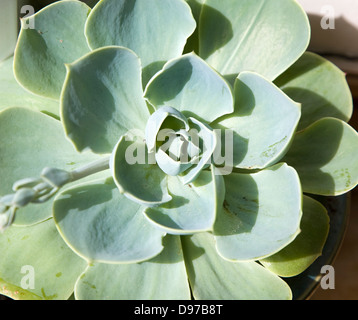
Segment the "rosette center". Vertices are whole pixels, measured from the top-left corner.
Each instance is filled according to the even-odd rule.
[[[191,117],[187,118],[179,111],[171,107],[166,106],[159,109],[152,114],[148,120],[145,132],[145,138],[149,154],[154,152],[157,165],[167,174],[173,176],[181,174],[184,183],[189,183],[195,179],[201,170],[210,164],[211,156],[217,144],[216,137],[212,129],[207,125]]]

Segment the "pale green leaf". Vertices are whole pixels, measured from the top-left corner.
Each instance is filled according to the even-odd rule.
[[[274,166],[253,174],[243,173],[233,173],[224,177],[226,193],[223,207],[218,216],[214,229],[218,252],[226,259],[236,261],[255,260],[272,254],[280,250],[294,240],[298,233],[302,214],[302,195],[299,178],[295,170],[285,164],[278,164]]]
[[[193,32],[196,26],[189,7],[183,0],[102,0],[95,6],[90,15],[87,22],[85,31],[89,44],[92,49],[110,45],[117,45],[126,47],[132,50],[140,57],[144,71],[144,84],[148,81],[152,75],[162,67],[163,63],[170,59],[180,56],[182,52],[187,39]]]
[[[91,153],[78,153],[70,142],[65,137],[61,123],[53,118],[36,111],[32,111],[24,108],[10,108],[0,112],[0,135],[1,139],[0,150],[0,196],[13,193],[12,187],[15,182],[21,179],[28,178],[39,178],[43,168],[48,167],[52,167],[69,171],[73,170],[95,160],[99,159],[99,156]],[[38,204],[31,204],[17,211],[15,220],[15,224],[22,225],[32,224],[46,219],[50,217],[52,213],[52,199],[40,205]]]
[[[194,298],[200,300],[264,300],[292,299],[292,294],[290,288],[283,280],[254,261],[248,262],[230,262],[223,259],[216,252],[213,236],[208,233],[201,233],[190,236],[182,236],[184,254],[189,280]]]
[[[254,71],[272,80],[284,71],[300,57],[307,48],[310,38],[310,28],[308,19],[306,14],[295,0],[277,0],[273,1],[261,0],[238,0],[207,0],[204,4],[201,12],[199,26],[199,55],[223,75],[232,77],[243,71]]]
[[[157,151],[155,155],[156,162],[161,169],[167,174],[172,176],[176,176],[178,175],[192,166],[191,162],[187,161],[182,161],[174,159],[165,152],[163,147],[160,147]],[[180,142],[177,142],[178,144],[184,142],[179,138],[181,137],[176,137],[174,141],[180,140]]]
[[[183,128],[185,128],[188,132],[189,126],[187,118],[180,112],[176,109],[170,106],[164,106],[157,109],[149,118],[146,125],[145,130],[145,137],[146,144],[148,148],[148,152],[156,152],[157,141],[164,141],[165,135],[162,140],[160,136],[158,138],[158,133],[159,135],[161,130],[170,129],[172,130],[169,133],[174,133],[174,128],[170,128],[162,127],[166,119],[171,120],[170,118],[176,119],[180,121]],[[163,136],[166,132],[162,131]]]
[[[335,118],[322,118],[303,130],[297,133],[289,150],[283,160],[296,169],[300,177],[302,185],[303,191],[309,193],[323,195],[340,195],[350,190],[356,186],[358,182],[358,134],[352,127],[343,121]]]
[[[67,135],[73,142],[78,150],[88,148],[97,153],[110,153],[121,136],[130,130],[139,129],[144,130],[149,114],[143,95],[141,83],[141,68],[139,59],[133,52],[126,48],[112,46],[99,49],[92,52],[71,64],[67,65],[68,71],[61,97],[61,117]]]
[[[204,168],[211,163],[212,156],[217,146],[217,136],[214,132],[211,127],[199,121],[194,118],[189,118],[189,120],[192,124],[192,129],[191,133],[193,137],[197,135],[200,138],[195,138],[194,140],[202,140],[202,152],[199,158],[192,167],[182,174],[181,178],[184,184],[187,184],[192,182],[197,178],[201,171]]]
[[[1,250],[0,263],[0,292],[15,299],[25,300],[29,299],[60,300],[68,299],[72,293],[77,279],[86,267],[86,262],[69,249],[60,236],[54,224],[53,218],[33,226],[25,227],[17,227],[13,226],[0,235],[0,246]]]
[[[15,52],[14,72],[17,79],[23,86],[32,92],[39,95],[55,99],[59,98],[66,73],[65,63],[70,63],[90,51],[84,33],[84,26],[90,9],[84,2],[68,0],[70,1],[58,1],[46,7],[38,12],[33,16],[22,19],[22,26],[19,36],[17,45]],[[29,19],[33,19],[34,23],[34,28],[28,28],[26,25]]]
[[[232,131],[233,135],[233,144],[228,146],[232,149],[225,150],[226,153],[232,154],[234,166],[247,169],[264,168],[278,162],[286,152],[290,144],[300,118],[300,106],[283,93],[282,91],[269,81],[257,74],[252,72],[241,72],[235,82],[235,110],[233,114],[222,118],[212,124],[213,128],[217,128]],[[225,138],[224,133],[220,137]]]
[[[140,205],[128,199],[117,191],[114,181],[110,178],[106,180],[93,181],[65,190],[56,196],[53,207],[53,215],[60,232],[68,245],[82,257],[90,262],[125,263],[143,261],[155,256],[160,253],[163,248],[162,243],[163,232],[152,226],[145,218],[142,213],[144,208]]]
[[[211,171],[203,170],[195,181],[189,184],[184,185],[179,177],[168,177],[168,191],[172,198],[169,202],[153,208],[148,208],[144,211],[149,220],[162,229],[169,233],[176,234],[185,234],[204,231],[211,231],[216,218],[217,211],[221,208],[224,198],[225,188],[222,176],[215,174],[217,173],[212,166]]]
[[[167,235],[163,240],[164,250],[156,257],[152,259],[141,263],[120,265],[110,264],[100,264],[96,263],[89,266],[79,279],[75,288],[75,294],[77,299],[84,300],[147,300],[185,300],[190,299],[190,290],[188,284],[181,245],[179,237]]]
[[[317,201],[307,196],[303,196],[303,214],[300,227],[301,231],[294,241],[286,247],[277,253],[260,261],[265,267],[280,276],[287,277],[295,276],[301,273],[309,267],[322,253],[323,248],[328,235],[329,225],[329,217],[326,208]]]
[[[34,110],[38,111],[59,117],[59,105],[58,101],[33,94],[26,90],[18,83],[14,77],[13,70],[13,57],[12,57],[0,63],[0,111],[8,107],[22,107]]]
[[[147,85],[145,92],[145,96],[154,107],[159,108],[163,106],[170,106],[189,116],[199,117],[209,123],[223,115],[233,112],[233,99],[230,87],[224,79],[204,61],[194,53],[190,53],[170,61],[164,65],[163,69],[154,76]]]
[[[167,187],[167,178],[165,173],[156,165],[154,160],[148,156],[146,145],[140,137],[134,140],[127,136],[122,136],[114,149],[111,157],[110,166],[114,180],[120,192],[130,199],[145,206],[155,206],[169,201],[173,198],[168,194]]]
[[[193,51],[197,53],[199,52],[199,36],[198,27],[197,27],[190,37],[188,39],[186,45],[184,49],[184,53],[188,53]],[[191,9],[194,18],[196,22],[197,26],[199,25],[199,20],[202,6],[205,1],[206,0],[185,0],[189,5]]]
[[[303,129],[317,120],[324,117],[333,117],[338,118],[344,121],[348,121],[352,115],[353,109],[352,96],[344,73],[332,63],[324,58],[314,53],[309,52],[305,52],[299,60],[280,76],[275,80],[275,84],[279,87],[291,98],[302,105],[302,115],[298,126],[298,130]]]

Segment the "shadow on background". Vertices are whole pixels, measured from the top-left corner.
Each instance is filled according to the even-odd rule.
[[[358,39],[358,29],[343,17],[341,16],[334,19],[334,29],[327,28],[325,25],[326,18],[322,17],[322,16],[309,13],[308,16],[311,27],[311,41],[308,49],[321,54],[335,54],[347,57],[357,57],[358,45],[358,41],[352,41],[352,39]],[[322,23],[325,28],[322,28],[321,22]]]

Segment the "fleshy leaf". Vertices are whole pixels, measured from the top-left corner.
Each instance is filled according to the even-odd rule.
[[[218,214],[214,229],[218,253],[226,259],[236,261],[255,260],[272,254],[280,250],[294,240],[299,232],[300,223],[302,212],[302,195],[299,178],[295,170],[285,164],[278,164],[272,167],[253,174],[243,173],[233,173],[224,177],[226,193],[223,208]],[[285,201],[281,201],[283,194]]]
[[[185,234],[204,231],[211,231],[216,218],[217,211],[221,208],[223,201],[225,192],[225,188],[222,175],[215,175],[215,171],[213,166],[211,171],[202,171],[196,180],[190,184],[184,185],[179,177],[168,177],[168,187],[169,193],[172,197],[172,200],[155,208],[148,208],[144,211],[149,220],[162,229],[171,234]]]
[[[330,195],[340,195],[350,190],[356,186],[358,182],[358,134],[352,127],[343,121],[335,118],[322,118],[303,130],[297,133],[289,150],[283,160],[296,169],[300,177],[303,191],[309,193],[329,196]]]
[[[212,129],[206,124],[199,121],[194,118],[189,118],[189,121],[193,124],[192,127],[193,130],[191,132],[193,136],[195,135],[199,136],[197,140],[202,140],[202,152],[198,160],[195,165],[182,174],[181,178],[183,183],[186,184],[190,183],[196,179],[200,173],[205,167],[211,163],[210,161],[215,150],[217,146],[217,136]]]
[[[182,122],[183,127],[187,130],[189,130],[189,125],[186,117],[180,112],[172,107],[168,106],[163,106],[155,111],[149,118],[146,125],[145,130],[145,138],[146,144],[148,148],[148,152],[154,152],[156,148],[156,144],[158,140],[158,135],[161,128],[164,122],[168,118],[174,118]],[[168,129],[166,128],[162,128],[162,129]],[[173,128],[168,128],[171,129]],[[173,131],[175,130],[170,130]]]
[[[68,189],[56,196],[53,207],[54,219],[61,234],[69,246],[82,257],[90,262],[124,263],[143,261],[155,256],[161,252],[164,233],[151,225],[142,214],[144,207],[128,199],[119,193],[112,179],[94,181]]]
[[[161,146],[156,153],[155,156],[156,161],[158,165],[165,173],[169,175],[174,176],[178,175],[187,169],[193,164],[189,161],[182,162],[182,161],[174,159],[165,152]],[[181,140],[178,136],[175,140]]]
[[[39,177],[44,167],[52,167],[69,171],[75,169],[95,160],[99,159],[99,156],[91,153],[78,153],[64,135],[61,122],[39,112],[15,107],[4,110],[0,114],[0,135],[1,139],[0,152],[0,175],[1,179],[0,190],[0,196],[13,193],[12,187],[15,182],[21,179],[35,177]],[[15,224],[20,225],[26,225],[36,223],[46,219],[50,217],[52,213],[52,199],[40,205],[38,204],[30,204],[16,212]]]
[[[163,240],[164,248],[160,255],[150,260],[141,263],[131,264],[101,264],[97,263],[90,265],[82,275],[76,285],[75,290],[76,299],[85,300],[95,300],[99,299],[112,300],[167,300],[190,299],[190,290],[188,284],[181,245],[179,237],[167,235]]]
[[[233,114],[227,116],[212,124],[212,128],[218,128],[233,131],[233,162],[236,167],[249,169],[264,168],[276,163],[280,160],[287,150],[291,141],[300,118],[300,106],[288,97],[278,88],[270,82],[258,74],[250,72],[241,72],[235,82],[235,110]]]
[[[144,141],[139,137],[135,137],[138,139],[133,139],[128,136],[122,136],[113,151],[110,164],[114,180],[120,192],[130,199],[146,206],[155,206],[170,201],[172,197],[168,194],[167,187],[167,181],[166,174],[155,164],[155,160],[148,156],[146,145]]]
[[[23,18],[21,23],[26,25],[28,19],[34,19],[35,23],[35,28],[22,28],[20,32],[17,46],[15,50],[14,72],[17,79],[23,86],[32,92],[39,95],[55,99],[59,98],[66,73],[65,63],[70,63],[82,56],[90,51],[83,31],[90,8],[84,3],[80,1],[70,1],[59,1],[46,7],[38,12],[32,17]]]
[[[187,39],[193,32],[196,26],[196,23],[192,16],[189,6],[182,0],[101,0],[93,9],[88,19],[85,31],[89,44],[92,49],[110,45],[117,45],[126,47],[132,50],[140,57],[144,71],[144,84],[157,71],[162,67],[163,63],[170,59],[180,56],[182,52]]]
[[[71,296],[76,280],[86,267],[86,262],[75,254],[64,242],[55,227],[53,218],[33,226],[27,227],[17,227],[13,226],[0,235],[0,245],[1,249],[0,264],[0,292],[15,299],[25,300],[29,299],[62,300],[67,299]]]
[[[201,233],[190,236],[182,236],[184,256],[188,274],[194,298],[200,300],[260,300],[264,299],[271,300],[286,299],[284,300],[292,299],[292,294],[290,288],[283,280],[254,261],[248,262],[229,262],[221,258],[216,251],[213,236],[208,233]]]
[[[184,53],[194,52],[198,53],[199,51],[199,37],[198,26],[193,33],[188,39],[186,45],[184,49]],[[185,0],[191,8],[192,14],[196,22],[197,26],[199,25],[199,20],[202,6],[205,1],[206,0]]]
[[[207,0],[204,4],[201,12],[199,26],[199,55],[223,75],[232,77],[243,71],[255,71],[270,80],[274,79],[284,71],[300,57],[307,48],[310,38],[310,28],[307,15],[295,0],[278,0],[274,1],[258,0],[254,1],[246,0],[242,1],[232,0],[227,1],[217,0]]]
[[[145,92],[145,96],[154,107],[158,108],[164,106],[170,106],[175,108],[185,114],[201,118],[209,123],[223,115],[233,112],[233,99],[230,87],[224,79],[204,61],[194,53],[190,53],[170,61],[164,65],[163,69],[154,76],[147,85]]]
[[[97,153],[111,153],[120,136],[134,129],[144,130],[149,114],[143,95],[141,83],[141,68],[139,59],[133,52],[126,48],[112,46],[99,49],[92,52],[73,63],[67,66],[68,71],[61,97],[61,117],[67,134],[79,151],[88,148]]]
[[[305,52],[299,60],[275,80],[275,84],[292,99],[302,104],[302,115],[298,126],[298,130],[302,130],[317,120],[324,117],[335,117],[347,122],[350,118],[353,110],[352,96],[344,73],[332,63],[319,55],[309,52]]]
[[[12,57],[0,63],[0,111],[8,107],[21,107],[28,108],[32,110],[40,111],[58,117],[59,115],[59,105],[58,101],[57,101],[36,95],[33,94],[24,89],[16,80],[13,73],[13,57]]]
[[[321,254],[328,234],[329,226],[329,217],[324,206],[317,201],[309,197],[305,196],[303,198],[303,214],[300,227],[301,231],[294,241],[286,247],[277,253],[260,261],[266,268],[280,276],[287,277],[298,275],[308,268]]]

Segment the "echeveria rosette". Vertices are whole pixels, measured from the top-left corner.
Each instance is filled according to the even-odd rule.
[[[7,178],[1,187],[2,193],[8,193],[13,182],[28,175],[27,168],[33,175],[49,164],[65,169],[75,168],[83,163],[111,156],[110,169],[69,187],[57,195],[53,204],[53,220],[50,207],[42,207],[37,217],[32,205],[20,209],[13,226],[0,235],[0,247],[7,247],[0,262],[0,291],[15,298],[67,299],[73,291],[77,299],[189,299],[192,294],[197,299],[288,299],[292,297],[290,288],[280,277],[297,275],[307,268],[320,254],[328,233],[328,218],[325,208],[301,191],[329,195],[341,194],[353,188],[358,180],[356,132],[346,124],[352,112],[351,97],[342,72],[324,59],[305,51],[309,40],[308,18],[296,2],[287,0],[265,1],[188,1],[196,21],[184,0],[102,0],[92,10],[79,1],[60,1],[37,13],[37,30],[22,29],[15,55],[15,77],[27,89],[25,101],[34,93],[34,109],[42,111],[41,105],[58,98],[62,108],[49,112],[60,115],[61,122],[40,113],[19,108],[11,108],[0,112],[1,137],[9,137],[2,145],[0,175]],[[20,275],[14,266],[33,265],[40,282],[32,289],[25,290],[20,287]],[[0,107],[27,106],[12,104],[7,96]],[[20,92],[12,79],[11,85],[6,87]],[[167,140],[157,139],[160,133],[167,134]],[[30,143],[36,137],[36,153]],[[193,129],[197,132],[198,140],[193,139]],[[181,153],[188,156],[181,162]]]

